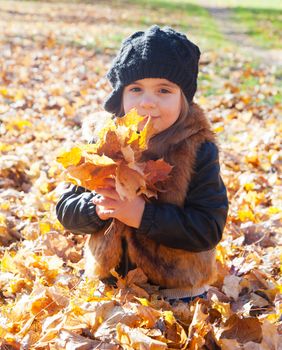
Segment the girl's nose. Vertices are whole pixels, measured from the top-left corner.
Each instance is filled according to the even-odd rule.
[[[156,105],[155,101],[150,97],[148,96],[143,96],[140,102],[140,107],[146,109],[150,109],[155,107]]]

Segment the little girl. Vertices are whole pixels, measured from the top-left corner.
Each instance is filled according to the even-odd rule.
[[[56,207],[58,219],[66,229],[78,234],[90,234],[86,249],[86,263],[93,276],[107,283],[113,283],[110,271],[113,267],[120,275],[125,276],[128,271],[137,267],[141,268],[147,276],[150,283],[160,286],[160,293],[171,302],[177,300],[190,301],[197,297],[204,297],[209,283],[213,281],[215,274],[215,247],[221,239],[227,216],[228,204],[226,189],[220,176],[220,169],[215,136],[205,115],[198,105],[192,101],[197,87],[197,79],[200,54],[199,48],[184,35],[168,27],[161,28],[155,25],[145,31],[138,31],[125,40],[107,75],[113,90],[103,105],[107,111],[119,118],[133,108],[137,109],[138,114],[144,116],[144,122],[150,115],[156,133],[150,140],[148,150],[143,152],[141,160],[157,159],[162,158],[174,167],[169,179],[161,184],[162,189],[158,194],[158,198],[149,201],[138,195],[131,201],[120,199],[115,189],[114,179],[108,179],[107,186],[93,193],[80,186],[71,185],[61,197]],[[119,224],[111,234],[104,234],[114,217]]]

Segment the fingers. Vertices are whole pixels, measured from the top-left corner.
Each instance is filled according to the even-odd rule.
[[[118,194],[115,189],[107,188],[100,188],[96,190],[96,194],[97,193],[102,196],[105,197],[106,197],[116,200],[120,200],[120,198]]]
[[[105,207],[98,205],[96,207],[96,211],[97,215],[101,218],[99,219],[106,220],[110,218],[113,217],[114,210],[108,209],[105,208]]]
[[[117,204],[117,201],[111,198],[102,196],[97,196],[92,199],[94,200],[92,200],[95,205],[97,205],[105,207],[108,209],[115,209]]]

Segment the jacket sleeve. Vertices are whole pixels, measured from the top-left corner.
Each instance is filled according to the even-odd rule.
[[[177,249],[183,249],[193,252],[198,252],[212,249],[221,240],[223,231],[226,221],[228,210],[228,200],[225,186],[220,176],[220,170],[217,146],[211,142],[205,142],[200,147],[197,154],[195,172],[192,178],[186,197],[184,208],[171,204],[154,202],[155,203],[146,203],[140,226],[136,231],[136,234],[142,234],[159,243]]]
[[[73,233],[78,234],[91,234],[96,232],[103,228],[105,225],[111,221],[111,219],[107,220],[101,220],[97,215],[94,203],[91,201],[96,194],[87,190],[83,187],[71,184],[65,191],[60,198],[56,206],[56,213],[57,217],[60,222],[65,228]]]

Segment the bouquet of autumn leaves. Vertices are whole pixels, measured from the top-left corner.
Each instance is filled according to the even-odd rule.
[[[143,161],[141,160],[142,152],[147,149],[150,138],[154,135],[155,131],[150,117],[139,116],[134,108],[123,117],[108,120],[104,128],[100,129],[98,141],[94,144],[80,145],[73,147],[70,151],[62,153],[57,157],[57,161],[63,165],[66,170],[67,179],[68,181],[92,191],[104,186],[106,178],[113,178],[115,181],[116,190],[122,200],[125,199],[131,200],[134,196],[143,194],[146,198],[157,197],[157,182],[164,181],[168,176],[172,167],[162,159]]]

